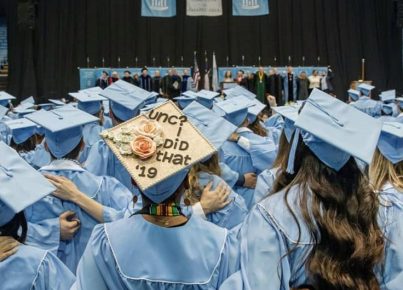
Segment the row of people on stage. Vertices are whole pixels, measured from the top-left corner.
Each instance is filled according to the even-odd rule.
[[[179,96],[181,92],[184,92],[192,89],[195,85],[191,76],[190,77],[189,72],[186,68],[181,77],[174,68],[169,69],[166,76],[161,76],[160,72],[159,70],[155,71],[154,76],[150,76],[147,68],[143,67],[140,75],[136,74],[132,75],[129,70],[124,71],[124,75],[121,79],[127,82],[143,89],[149,92],[153,91],[166,97],[171,98]],[[96,82],[96,86],[104,89],[120,79],[119,74],[115,70],[110,77],[107,71],[103,71],[101,75]]]
[[[307,99],[312,90],[316,88],[326,92],[330,94],[334,94],[334,87],[333,82],[334,74],[330,66],[328,67],[327,72],[323,72],[319,74],[318,70],[313,70],[311,75],[308,76],[305,71],[301,71],[299,75],[295,74],[292,67],[288,66],[286,72],[279,73],[276,68],[269,69],[269,74],[266,74],[263,67],[259,67],[258,71],[245,75],[244,70],[238,70],[236,76],[233,78],[231,71],[227,71],[224,76],[224,83],[236,82],[237,84],[246,88],[257,95],[258,99],[263,102],[267,103],[266,98],[267,95],[271,95],[275,97],[278,105],[283,105],[289,102],[294,102]]]
[[[298,289],[374,289],[399,290],[403,282],[403,98],[397,97],[395,91],[382,92],[379,102],[371,99],[374,87],[364,84],[348,92],[352,102],[348,104],[314,87],[306,100],[278,107],[275,96],[267,96],[270,109],[253,93],[239,85],[221,92],[189,90],[169,100],[123,80],[117,80],[104,89],[97,87],[69,93],[69,101],[54,100],[38,105],[32,97],[13,107],[11,103],[16,97],[0,91],[0,274],[1,290],[23,289],[219,289],[223,290]]]

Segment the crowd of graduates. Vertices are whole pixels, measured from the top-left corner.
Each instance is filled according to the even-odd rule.
[[[264,92],[264,98],[240,85],[217,92],[175,87],[179,92],[168,96],[162,90],[155,91],[145,68],[138,84],[128,79],[111,80],[105,75],[105,85],[70,93],[68,97],[38,105],[32,97],[15,104],[16,98],[5,92],[0,93],[0,289],[162,289],[281,290],[289,289],[344,290],[403,289],[403,98],[397,97],[394,90],[384,92],[375,101],[374,86],[363,84],[348,92],[349,102],[342,102],[324,89],[312,88],[309,97],[300,100],[293,98],[279,105],[275,96]],[[164,130],[168,123],[180,126],[180,131]],[[157,173],[169,171],[164,177],[156,179]],[[180,121],[169,118],[171,114]]]

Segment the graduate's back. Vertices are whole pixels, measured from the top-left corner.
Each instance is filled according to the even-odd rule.
[[[129,218],[103,225],[99,225],[95,228],[84,255],[78,267],[76,289],[217,289],[224,279],[234,272],[234,265],[237,258],[237,244],[227,230],[214,225],[197,217],[190,218],[187,223],[179,227],[169,228],[160,227],[145,220],[142,215],[135,215]]]

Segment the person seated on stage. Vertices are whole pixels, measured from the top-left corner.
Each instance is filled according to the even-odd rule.
[[[140,87],[140,83],[139,76],[136,72],[133,76],[133,84],[138,87]]]
[[[234,80],[237,84],[245,88],[247,88],[247,80],[244,75],[244,71],[242,70],[238,70],[237,73],[237,75],[235,79]]]
[[[122,79],[123,80],[132,84],[134,83],[133,79],[131,75],[131,72],[129,70],[125,70],[127,71],[124,71],[124,75]]]
[[[191,85],[189,85],[189,81],[193,80],[189,74],[189,73],[188,69],[184,69],[182,77],[181,88],[181,93],[188,91],[190,89]]]
[[[234,82],[232,75],[232,72],[229,70],[225,72],[224,77],[224,81],[222,82]]]
[[[82,131],[83,125],[99,121],[96,117],[68,105],[51,111],[39,111],[28,116],[30,120],[42,126],[45,130],[45,147],[53,157],[51,163],[39,169],[57,188],[53,195],[40,200],[26,210],[28,220],[32,229],[28,233],[28,243],[42,248],[54,251],[72,272],[75,272],[79,260],[85,248],[93,228],[98,223],[108,222],[123,216],[131,200],[132,196],[128,189],[113,177],[105,176],[96,176],[82,167],[78,161],[80,153],[84,147]],[[68,191],[76,186],[80,191]]]
[[[41,290],[51,290],[55,289],[66,290],[70,289],[75,280],[73,273],[52,253],[41,249],[26,245],[26,237],[27,233],[30,229],[24,213],[24,209],[54,191],[55,187],[27,163],[11,148],[4,143],[0,141],[0,172],[1,193],[0,198],[0,277],[2,290],[26,289]]]
[[[90,150],[95,143],[100,140],[100,133],[105,130],[104,123],[106,117],[104,115],[102,102],[108,99],[97,94],[89,95],[82,92],[77,93],[70,93],[69,95],[76,99],[78,103],[77,108],[98,118],[99,121],[94,122],[84,125],[82,130],[83,132],[83,140],[85,145],[84,149],[80,152],[79,162],[84,163],[88,156]]]
[[[96,86],[100,87],[101,89],[105,89],[109,84],[109,74],[105,71],[103,71],[101,75],[96,81]]]
[[[296,130],[292,139],[287,169],[276,180],[272,194],[259,203],[251,212],[242,226],[238,235],[242,246],[240,262],[241,270],[233,275],[221,286],[220,290],[249,289],[257,290],[270,289],[289,289],[310,285],[314,289],[399,289],[403,282],[401,271],[403,264],[403,248],[400,241],[403,227],[403,210],[401,202],[394,197],[377,193],[372,189],[366,176],[359,168],[354,157],[370,163],[376,146],[382,125],[379,121],[318,90],[314,90],[301,110],[295,123]]]
[[[308,98],[309,94],[309,80],[305,71],[302,71],[297,79],[297,100],[305,100]]]
[[[141,71],[141,74],[139,78],[140,87],[145,90],[149,92],[153,91],[152,90],[152,79],[150,75],[148,73],[148,69],[145,67],[143,67]]]
[[[113,71],[111,75],[112,76],[108,78],[108,85],[110,85],[119,80],[120,79],[119,75],[117,71]]]
[[[172,68],[172,76],[171,81],[168,87],[169,93],[170,98],[174,98],[180,96],[182,84],[182,80],[177,71],[175,68]]]
[[[246,174],[252,174],[255,176],[259,174],[264,170],[271,167],[277,153],[276,146],[271,138],[259,136],[251,131],[248,126],[256,117],[256,115],[248,112],[251,103],[251,99],[242,96],[238,96],[214,104],[213,110],[238,127],[238,128],[223,145],[220,150],[220,160],[229,166],[233,170],[239,173],[240,177]],[[235,186],[234,190],[244,198],[249,210],[253,205],[253,196],[255,184],[252,185],[241,182]]]
[[[186,190],[190,190],[188,179],[189,167],[200,159],[204,159],[210,156],[206,146],[192,147],[197,145],[191,141],[197,135],[201,137],[200,133],[184,127],[184,131],[181,135],[184,141],[189,142],[191,147],[187,152],[190,161],[187,165],[167,166],[167,161],[149,156],[142,159],[120,155],[119,150],[112,150],[121,158],[129,160],[125,165],[141,188],[142,208],[129,217],[118,221],[97,226],[94,230],[85,252],[80,262],[77,272],[77,280],[73,288],[78,289],[182,289],[218,289],[223,281],[235,271],[238,255],[238,244],[235,236],[224,228],[219,227],[194,215],[188,216],[184,215],[180,206],[181,200]],[[137,166],[145,166],[149,168],[154,168],[158,175],[169,167],[173,170],[168,177],[149,175],[141,178],[136,172]],[[215,192],[216,196],[226,196],[230,193],[228,187],[218,186]],[[167,139],[173,140],[178,137],[175,129],[171,132],[167,130],[162,132]],[[161,153],[160,149],[156,148],[151,154]],[[204,190],[208,190],[212,185],[208,185]],[[157,121],[163,127],[163,121]],[[113,146],[119,146],[115,142]]]
[[[162,95],[161,86],[161,78],[160,71],[158,70],[156,70],[154,74],[154,76],[152,80],[152,85],[153,91],[161,95]]]
[[[379,117],[381,116],[382,108],[382,103],[378,101],[371,99],[371,91],[376,88],[375,87],[371,85],[363,83],[358,86],[358,90],[360,91],[361,95],[355,102],[350,103],[350,106],[351,105],[357,109],[373,117]]]

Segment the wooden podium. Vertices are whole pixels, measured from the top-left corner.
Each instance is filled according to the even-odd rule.
[[[372,85],[372,81],[366,81],[365,78],[365,59],[362,59],[361,76],[361,80],[353,81],[352,81],[350,85],[350,89],[352,89],[357,90],[358,86],[364,83],[367,84]]]

